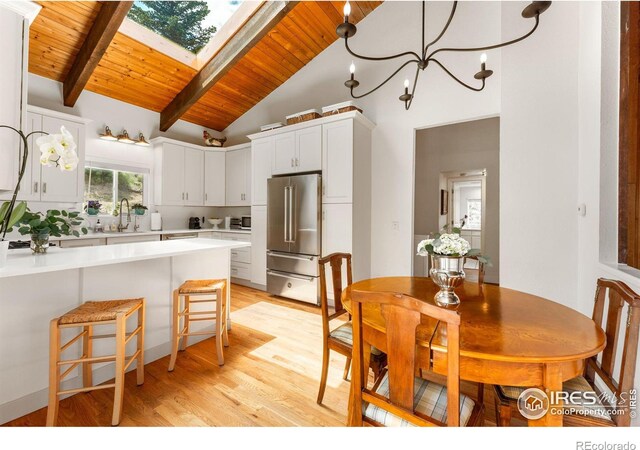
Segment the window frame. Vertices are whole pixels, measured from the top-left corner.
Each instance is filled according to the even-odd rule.
[[[145,206],[150,207],[150,196],[151,188],[150,184],[151,180],[151,170],[147,167],[126,165],[95,160],[89,160],[85,162],[84,170],[91,169],[111,170],[114,171],[113,184],[114,205],[120,202],[117,193],[117,187],[118,181],[117,172],[128,172],[142,175],[143,177],[142,202]],[[113,212],[102,212],[97,215],[100,217],[113,217]],[[84,196],[86,186],[83,186],[83,199],[82,203],[83,211],[87,204],[87,200]]]

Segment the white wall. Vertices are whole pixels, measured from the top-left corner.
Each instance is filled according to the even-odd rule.
[[[500,111],[500,51],[488,52],[488,66],[496,71],[483,92],[477,93],[462,88],[437,67],[429,67],[420,77],[415,100],[409,112],[404,110],[404,105],[397,99],[403,90],[403,81],[414,73],[408,69],[374,94],[358,101],[367,116],[377,124],[372,136],[372,275],[410,274],[413,254],[412,231],[414,129],[495,115]],[[285,116],[304,109],[315,108],[350,99],[343,83],[348,77],[348,67],[352,59],[345,50],[343,40],[338,40],[252,109],[223,131],[232,143],[243,142],[246,134],[257,131],[260,125],[284,120]],[[365,19],[351,43],[355,51],[378,55],[420,49],[420,2],[385,2]],[[467,46],[482,42],[493,43],[500,39],[500,4],[496,2],[461,2],[448,32],[441,41],[442,45]],[[356,60],[356,74],[364,90],[385,78],[398,66],[397,62],[378,64]],[[441,58],[456,75],[473,83],[473,74],[479,70],[479,54],[445,55]],[[450,2],[430,2],[427,7],[427,29],[434,38],[446,21],[451,7]],[[385,38],[384,30],[394,30],[392,39]],[[399,231],[392,230],[393,221],[399,222]],[[519,12],[511,19],[522,22]]]

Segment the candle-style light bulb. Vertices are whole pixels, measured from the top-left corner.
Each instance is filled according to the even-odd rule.
[[[350,74],[352,74],[352,76],[355,72],[355,66],[354,62],[352,62],[349,67]]]
[[[485,62],[486,64],[487,59],[487,55],[486,53],[482,53],[480,57],[480,62],[484,64]]]
[[[351,7],[349,1],[346,1],[344,6],[343,11],[345,18],[346,18],[350,15],[351,11]]]
[[[405,89],[408,89],[409,87],[409,79],[405,79],[404,84]]]

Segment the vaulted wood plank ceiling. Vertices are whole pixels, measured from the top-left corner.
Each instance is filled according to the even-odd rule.
[[[343,20],[342,13],[343,1],[304,1],[298,3],[242,57],[196,102],[182,115],[181,119],[209,128],[221,131],[283,83],[337,39],[334,28]],[[163,111],[197,74],[197,69],[176,60],[145,44],[118,31],[86,85],[87,90],[158,112]],[[74,61],[102,6],[102,2],[41,2],[42,9],[30,29],[29,72],[63,82]],[[382,2],[353,1],[351,20],[357,24]]]

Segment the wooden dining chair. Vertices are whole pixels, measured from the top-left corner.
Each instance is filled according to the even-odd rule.
[[[567,406],[580,410],[582,414],[563,414],[563,424],[570,426],[629,426],[631,421],[629,395],[630,391],[634,389],[634,381],[638,349],[640,321],[640,296],[622,282],[600,278],[597,282],[595,301],[592,319],[605,330],[607,345],[601,353],[587,359],[583,374],[564,383],[563,390],[567,392],[594,392],[598,399],[595,405],[587,404],[573,404]],[[497,422],[501,426],[509,426],[512,417],[521,417],[517,407],[517,400],[520,394],[526,388],[505,386],[494,386]],[[596,376],[603,381],[616,398],[626,400],[619,403],[615,414],[609,413],[614,405],[604,403],[601,390],[596,384]],[[627,322],[621,325],[625,328],[619,376],[614,376],[620,335],[622,312],[627,304]]]
[[[347,357],[343,377],[346,381],[351,364],[352,346],[353,339],[352,332],[352,325],[349,315],[348,321],[332,329],[330,322],[348,313],[341,302],[343,288],[342,271],[343,260],[346,264],[346,271],[347,285],[352,284],[352,275],[351,254],[345,253],[333,253],[319,260],[321,305],[323,334],[323,361],[321,379],[317,400],[318,405],[322,403],[327,381],[330,353],[331,349]],[[375,379],[379,378],[386,363],[386,356],[377,349],[373,349],[370,366],[374,374]],[[326,263],[330,264],[335,305],[334,312],[330,315],[328,300],[326,273]]]
[[[353,356],[353,411],[357,411],[354,425],[393,426],[466,426],[483,424],[483,402],[476,402],[471,397],[460,394],[459,361],[460,335],[460,315],[455,311],[442,308],[405,295],[385,292],[364,292],[353,290],[352,298],[354,347]],[[416,376],[416,331],[423,315],[438,320],[438,327],[446,327],[447,345],[447,375],[446,386]],[[363,368],[364,354],[364,343],[362,312],[369,304],[378,304],[385,322],[388,364],[388,369],[380,380],[370,390],[366,386]]]
[[[481,285],[484,284],[485,268],[485,264],[479,260],[477,256],[466,256],[464,261],[463,268],[465,275],[465,281],[476,282]],[[467,267],[467,261],[472,263],[473,267]]]

